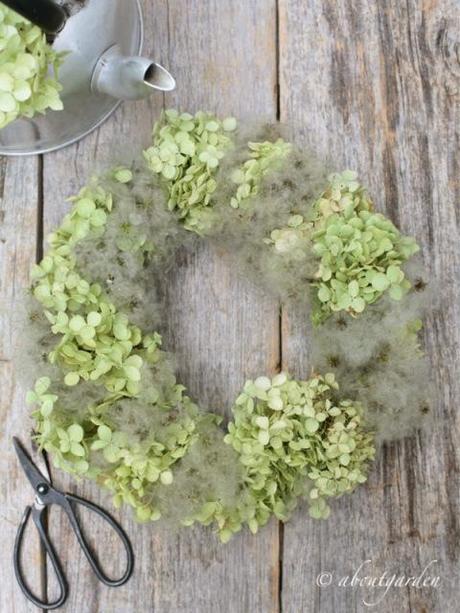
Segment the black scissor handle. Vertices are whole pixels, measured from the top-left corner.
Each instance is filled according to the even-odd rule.
[[[79,542],[95,574],[102,583],[110,587],[117,587],[126,583],[129,579],[133,571],[134,565],[134,556],[132,546],[126,533],[117,521],[106,511],[97,505],[79,497],[71,494],[65,494],[64,497],[67,502],[66,505],[61,504],[66,512]],[[124,546],[127,558],[127,565],[124,574],[118,579],[110,579],[101,568],[97,558],[88,545],[82,531],[74,509],[72,504],[79,504],[98,514],[101,518],[107,522],[116,533],[122,542]]]
[[[18,583],[24,595],[36,606],[45,610],[51,610],[56,609],[63,605],[67,598],[68,594],[68,585],[60,563],[53,546],[46,532],[44,524],[44,509],[39,509],[35,507],[26,506],[21,522],[18,528],[15,540],[13,558],[15,575]],[[25,529],[31,513],[34,523],[38,530],[41,542],[51,562],[55,572],[59,586],[60,593],[57,599],[52,602],[46,602],[36,597],[29,587],[24,577],[21,562],[21,557],[22,545]]]

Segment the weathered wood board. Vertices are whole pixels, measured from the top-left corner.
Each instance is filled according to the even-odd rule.
[[[384,448],[368,484],[355,494],[336,503],[330,521],[312,522],[302,508],[284,528],[274,521],[255,538],[244,533],[223,547],[206,528],[168,534],[153,525],[139,526],[131,520],[129,510],[118,514],[133,540],[137,563],[135,577],[124,587],[113,591],[100,585],[89,570],[64,517],[52,517],[52,535],[66,562],[72,592],[64,610],[71,612],[137,613],[248,612],[337,613],[368,610],[363,600],[378,601],[383,591],[338,586],[340,577],[352,574],[364,563],[362,575],[380,576],[382,572],[418,575],[432,560],[431,574],[441,576],[439,588],[391,588],[373,609],[380,612],[455,613],[460,592],[459,455],[460,420],[456,401],[460,391],[459,355],[460,287],[458,140],[460,88],[459,43],[459,9],[453,0],[390,0],[385,3],[345,0],[332,3],[325,0],[204,0],[143,0],[146,28],[146,53],[168,66],[178,81],[178,89],[172,94],[122,106],[111,120],[80,144],[41,158],[0,160],[0,371],[2,475],[9,478],[1,496],[2,544],[1,611],[31,611],[15,584],[10,558],[17,522],[31,494],[12,453],[10,437],[17,432],[25,439],[31,424],[10,358],[20,329],[14,316],[42,239],[61,219],[68,207],[64,200],[83,186],[91,173],[110,162],[127,160],[148,143],[152,123],[164,106],[193,111],[201,108],[245,118],[279,119],[297,127],[297,138],[340,167],[355,167],[373,195],[377,206],[422,244],[425,262],[439,282],[443,309],[428,321],[426,337],[439,397],[433,431]],[[305,314],[284,311],[280,319],[279,305],[254,290],[231,269],[223,255],[202,246],[194,255],[181,254],[166,286],[169,319],[164,331],[165,346],[176,353],[180,378],[198,402],[224,414],[247,377],[286,368],[295,375],[307,376],[310,368]],[[109,508],[111,499],[90,483],[76,482],[55,471],[55,482]],[[107,548],[106,563],[116,565],[115,543],[98,525],[85,521],[93,540]],[[33,583],[39,587],[44,566],[37,544],[32,542]],[[320,588],[316,581],[320,572],[332,572],[331,585]]]
[[[458,35],[458,5],[446,2],[309,2],[280,0],[280,64],[281,120],[300,126],[302,141],[338,166],[357,169],[374,198],[378,209],[387,213],[405,232],[415,235],[422,246],[425,263],[436,277],[442,294],[442,310],[427,322],[427,347],[432,361],[439,399],[433,431],[384,448],[367,486],[346,500],[336,501],[331,520],[319,525],[300,513],[284,530],[282,610],[291,613],[301,611],[342,612],[366,610],[363,599],[374,602],[381,598],[377,611],[457,611],[460,588],[459,545],[459,416],[456,399],[460,391],[459,354],[460,255],[459,244],[458,122],[459,66],[453,53]],[[397,588],[368,590],[339,587],[340,577],[353,574],[368,559],[359,576],[389,574],[419,575],[427,564],[435,560],[428,574],[441,576],[441,586],[436,589]],[[283,325],[283,367],[302,375],[309,366],[304,317],[285,314]],[[317,575],[323,571],[333,573],[331,586],[316,587]]]
[[[20,335],[20,320],[17,316],[24,301],[25,291],[28,286],[29,270],[36,257],[40,207],[37,186],[41,170],[40,159],[34,158],[13,160],[4,158],[0,160],[0,417],[1,421],[0,436],[0,472],[3,482],[0,494],[1,545],[0,554],[2,573],[2,582],[0,590],[0,611],[33,611],[34,607],[26,605],[14,576],[12,560],[13,546],[17,529],[24,507],[32,502],[31,494],[12,448],[12,436],[17,435],[27,441],[31,423],[28,417],[29,410],[25,404],[25,393],[17,383],[17,374],[14,369],[13,358]],[[25,557],[29,562],[30,571],[28,575],[31,585],[40,593],[44,587],[42,573],[42,558],[38,540],[31,529]]]

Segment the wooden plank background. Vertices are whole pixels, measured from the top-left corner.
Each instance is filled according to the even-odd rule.
[[[460,470],[459,365],[460,333],[459,172],[458,141],[460,86],[459,6],[454,0],[391,0],[375,3],[362,0],[145,0],[146,52],[170,68],[179,83],[174,94],[122,106],[113,118],[82,143],[42,158],[0,160],[0,361],[1,471],[4,481],[0,501],[2,582],[0,589],[0,611],[32,612],[15,585],[10,554],[17,524],[30,492],[11,452],[11,437],[15,432],[25,436],[32,425],[10,359],[19,333],[14,315],[28,281],[28,271],[41,247],[42,237],[58,224],[68,207],[64,200],[86,183],[89,173],[111,161],[127,159],[148,142],[151,124],[165,105],[193,111],[203,108],[244,118],[280,119],[296,127],[297,138],[340,167],[357,168],[379,207],[422,244],[425,262],[439,283],[443,310],[428,321],[426,339],[439,392],[433,431],[384,448],[367,485],[336,504],[330,519],[322,524],[309,519],[302,508],[285,527],[274,521],[255,538],[244,533],[223,547],[206,528],[169,534],[154,526],[137,526],[125,511],[118,514],[134,542],[137,563],[135,576],[125,587],[113,590],[100,586],[91,574],[63,517],[52,517],[52,535],[64,555],[72,592],[64,610],[74,613],[205,613],[218,610],[227,613],[348,613],[368,610],[362,599],[375,600],[382,592],[340,587],[338,578],[356,571],[367,559],[367,574],[395,573],[418,574],[432,560],[431,574],[441,576],[438,589],[392,588],[374,609],[379,612],[456,613],[460,594]],[[192,256],[181,255],[166,287],[170,316],[164,336],[167,347],[176,352],[180,378],[201,404],[225,413],[246,378],[284,368],[301,377],[309,374],[308,339],[304,313],[280,312],[278,304],[257,293],[228,266],[223,255],[202,247]],[[56,471],[55,483],[109,507],[109,497],[90,483],[76,483]],[[35,540],[30,544],[31,578],[36,586],[45,585],[44,563]],[[99,526],[87,524],[93,537],[103,543],[113,559],[112,543]],[[334,573],[331,586],[320,588],[315,582],[320,571]]]

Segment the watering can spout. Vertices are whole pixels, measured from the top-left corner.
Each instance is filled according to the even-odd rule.
[[[107,94],[115,98],[126,100],[133,100],[145,98],[155,91],[169,92],[175,88],[175,80],[165,68],[149,59],[135,56],[127,57],[120,54],[119,49],[115,46],[102,55],[97,64],[93,74],[91,86],[94,92]]]

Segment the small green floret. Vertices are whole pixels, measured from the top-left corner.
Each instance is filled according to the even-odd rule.
[[[237,186],[235,194],[230,201],[230,206],[236,209],[240,208],[246,200],[250,202],[250,198],[257,195],[263,177],[281,160],[285,159],[292,149],[292,145],[279,138],[273,143],[268,141],[259,143],[251,142],[248,144],[249,152],[249,159],[239,168],[234,171],[232,175],[232,180]]]

